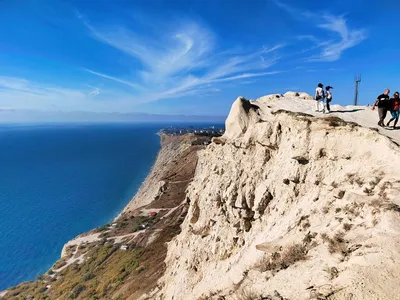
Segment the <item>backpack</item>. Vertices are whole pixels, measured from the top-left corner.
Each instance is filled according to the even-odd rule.
[[[328,101],[332,100],[332,94],[331,93],[327,91],[327,100],[330,100]]]
[[[324,97],[324,90],[321,90],[321,92],[318,92],[316,96],[316,100],[319,100]]]

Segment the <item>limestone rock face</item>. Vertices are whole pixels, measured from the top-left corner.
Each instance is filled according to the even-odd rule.
[[[223,139],[233,139],[240,136],[247,130],[250,123],[257,122],[258,117],[256,111],[257,107],[250,103],[251,102],[243,97],[238,97],[233,104],[229,115],[225,123],[226,130]]]
[[[313,103],[304,101],[309,95],[286,93],[284,97],[266,96],[250,103],[241,96],[234,103],[227,121],[223,143],[213,143],[200,153],[195,178],[186,192],[191,201],[188,214],[182,225],[182,232],[169,243],[165,275],[159,283],[159,288],[148,295],[148,299],[236,299],[246,293],[270,299],[381,299],[398,299],[400,270],[400,165],[399,134],[370,129],[366,120],[372,118],[369,110],[338,114],[351,122],[342,120],[334,115],[313,117]]]

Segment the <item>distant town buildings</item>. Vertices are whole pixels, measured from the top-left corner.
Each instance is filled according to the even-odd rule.
[[[172,127],[165,128],[160,131],[163,135],[164,134],[172,136],[179,136],[191,133],[200,136],[208,136],[212,137],[216,136],[220,136],[224,134],[225,130],[222,126],[221,126],[197,127],[192,126],[184,127],[176,127],[170,126]]]

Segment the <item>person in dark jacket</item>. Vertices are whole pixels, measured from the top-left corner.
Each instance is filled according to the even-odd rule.
[[[327,113],[330,113],[330,103],[332,100],[332,92],[330,90],[334,88],[330,86],[327,86],[326,89],[326,94],[325,92],[326,98],[326,103]]]
[[[392,117],[387,124],[388,128],[389,127],[391,122],[394,121],[393,129],[396,129],[396,126],[398,122],[399,118],[400,110],[399,112],[400,106],[399,92],[395,92],[393,96],[394,97],[390,99],[390,110]]]
[[[373,109],[375,109],[375,106],[378,106],[379,120],[378,125],[382,127],[384,127],[385,126],[384,121],[386,117],[387,113],[389,109],[390,103],[390,96],[389,98],[390,90],[388,89],[386,89],[383,94],[379,95],[373,105]]]

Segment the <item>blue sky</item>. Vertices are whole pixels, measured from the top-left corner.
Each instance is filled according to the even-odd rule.
[[[400,90],[400,46],[398,16],[400,5],[397,1],[299,1],[284,0],[246,1],[231,0],[175,1],[104,1],[100,0],[74,1],[44,1],[2,0],[0,6],[0,108],[66,111],[121,112],[137,112],[171,114],[226,115],[231,104],[239,95],[252,99],[271,93],[282,93],[288,90],[313,92],[318,81],[334,86],[334,103],[351,104],[353,100],[354,74],[361,73],[363,77],[360,89],[360,104],[370,103],[387,87]]]

